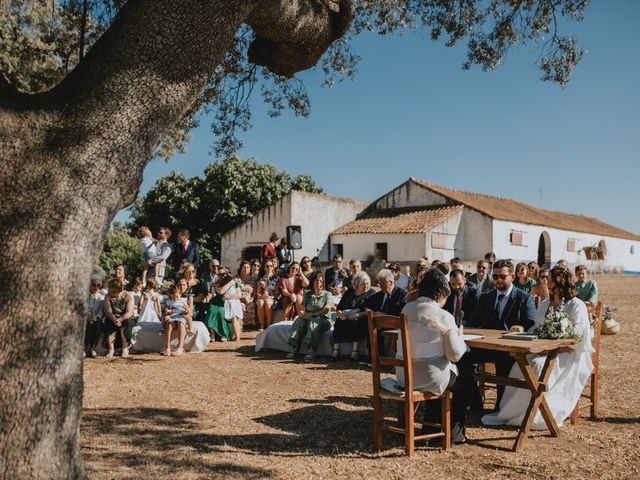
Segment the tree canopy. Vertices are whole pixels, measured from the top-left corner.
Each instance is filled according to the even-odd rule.
[[[173,172],[159,180],[143,197],[134,203],[132,211],[133,229],[145,225],[155,231],[162,226],[167,226],[174,232],[181,228],[189,230],[191,238],[200,244],[203,261],[220,255],[220,238],[227,232],[253,216],[256,213],[274,203],[292,190],[318,193],[322,193],[322,189],[316,185],[312,178],[306,175],[291,177],[287,172],[278,170],[271,164],[262,164],[253,159],[243,160],[236,157],[230,157],[222,161],[214,161],[204,170],[204,178],[196,177],[188,179],[179,173]]]
[[[466,41],[467,54],[461,68],[477,66],[484,70],[494,70],[505,60],[511,48],[517,45],[529,45],[535,47],[542,79],[566,85],[583,54],[574,36],[562,34],[558,29],[562,19],[581,21],[589,0],[323,0],[331,9],[350,12],[344,20],[346,34],[328,47],[318,64],[324,75],[323,85],[329,86],[355,75],[360,56],[351,50],[351,40],[364,32],[374,32],[381,35],[404,34],[418,27],[426,27],[434,41],[443,41],[449,47]],[[100,36],[111,24],[127,0],[10,0],[1,4],[0,41],[0,70],[13,85],[25,92],[46,91],[60,81],[82,58]],[[208,82],[196,101],[155,150],[156,155],[166,159],[177,151],[183,152],[190,139],[189,131],[197,125],[201,114],[211,120],[215,155],[220,158],[231,155],[242,146],[239,133],[251,127],[250,97],[258,93],[269,107],[268,114],[276,118],[287,108],[297,116],[308,116],[312,107],[304,85],[293,73],[277,66],[265,67],[260,55],[260,48],[268,48],[246,24],[237,31],[235,45],[228,50],[222,63],[212,72]]]

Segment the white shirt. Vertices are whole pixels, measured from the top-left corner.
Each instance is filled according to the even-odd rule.
[[[499,318],[501,318],[505,307],[507,302],[507,300],[511,293],[513,288],[514,288],[512,283],[509,288],[505,291],[504,292],[499,290],[497,290],[496,300],[494,306],[494,310],[497,304],[498,306],[498,298],[501,294],[505,296],[501,299],[501,302],[499,308]]]

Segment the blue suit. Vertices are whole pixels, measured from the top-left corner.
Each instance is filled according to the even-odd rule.
[[[514,286],[507,300],[499,319],[495,317],[494,312],[497,296],[500,292],[496,289],[482,293],[474,310],[467,323],[468,327],[502,330],[508,330],[514,325],[521,325],[526,332],[535,322],[536,310],[534,300],[532,296]]]
[[[514,325],[521,325],[526,331],[535,324],[536,310],[533,297],[527,293],[513,286],[508,298],[504,300],[505,304],[501,315],[497,316],[495,312],[495,308],[497,297],[500,292],[496,289],[482,293],[467,325],[469,327],[502,330],[508,330]],[[471,370],[471,364],[489,362],[494,363],[497,376],[508,377],[515,359],[506,352],[477,349],[471,349],[458,364],[459,369]],[[497,401],[496,405],[499,406],[505,386],[499,385],[498,390]],[[477,388],[473,383],[473,389]],[[468,396],[473,395],[469,391]]]

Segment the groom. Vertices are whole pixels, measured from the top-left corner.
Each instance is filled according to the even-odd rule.
[[[500,260],[494,263],[492,277],[495,289],[482,293],[479,298],[478,303],[466,326],[476,328],[507,330],[516,325],[521,325],[525,332],[534,325],[536,311],[533,297],[527,293],[517,288],[512,284],[515,277],[515,266],[512,260]],[[514,362],[513,358],[507,352],[473,349],[465,356],[470,355],[468,361],[475,363],[490,362],[496,364],[496,376],[507,377]],[[496,408],[498,408],[505,386],[499,386]]]

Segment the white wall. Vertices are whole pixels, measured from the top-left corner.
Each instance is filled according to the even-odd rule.
[[[335,234],[331,235],[331,244],[343,244],[343,257],[347,260],[354,259],[367,260],[374,255],[375,243],[387,243],[387,260],[395,262],[414,262],[419,258],[425,254],[425,233],[418,234]]]
[[[492,218],[478,212],[467,207],[464,207],[459,233],[460,246],[456,245],[456,255],[465,262],[471,262],[474,266],[478,260],[483,259],[486,253],[492,251],[493,245],[492,239],[493,233]]]
[[[286,225],[300,225],[302,229],[302,240],[303,248],[295,251],[295,259],[299,260],[306,255],[312,257],[316,255],[318,250],[326,248],[329,233],[339,227],[355,219],[356,215],[366,207],[368,203],[358,200],[292,191],[276,203],[261,211],[244,223],[223,236],[221,242],[221,263],[231,266],[236,266],[243,250],[247,246],[263,245],[267,241],[273,231],[284,237],[286,233]]]
[[[453,203],[444,197],[410,181],[407,181],[392,191],[376,202],[375,209],[391,209],[407,207],[443,205]]]
[[[237,265],[243,249],[248,246],[260,246],[268,241],[272,232],[275,232],[282,236],[286,235],[286,226],[292,224],[291,219],[291,195],[288,194],[277,202],[269,207],[262,210],[244,223],[224,235],[221,240],[221,264],[230,266],[232,269]]]
[[[292,192],[293,199],[291,217],[291,224],[302,226],[302,240],[303,248],[295,251],[295,257],[297,261],[306,255],[312,257],[319,255],[321,261],[329,261],[332,257],[328,249],[329,234],[334,230],[354,220],[358,214],[367,206],[368,202],[348,198],[344,198],[300,192]]]
[[[456,256],[461,256],[464,249],[464,240],[461,233],[462,220],[464,209],[460,209],[429,231],[426,236],[425,254],[429,260],[434,260],[447,261]],[[433,237],[437,235],[444,235],[446,240],[445,248],[438,248],[434,247],[434,241]]]
[[[584,247],[596,245],[603,239],[606,245],[606,254],[602,266],[611,271],[619,271],[640,272],[640,242],[599,235],[561,230],[541,226],[494,220],[493,225],[493,232],[494,250],[498,258],[512,258],[517,261],[529,261],[537,259],[539,238],[544,230],[549,234],[551,242],[551,259],[552,263],[564,258],[571,266],[582,263],[589,264],[584,252],[567,252],[567,239],[576,239],[576,250],[580,250]],[[511,245],[509,241],[509,235],[512,230],[523,232],[524,246]],[[631,246],[634,246],[635,253],[630,254]]]

